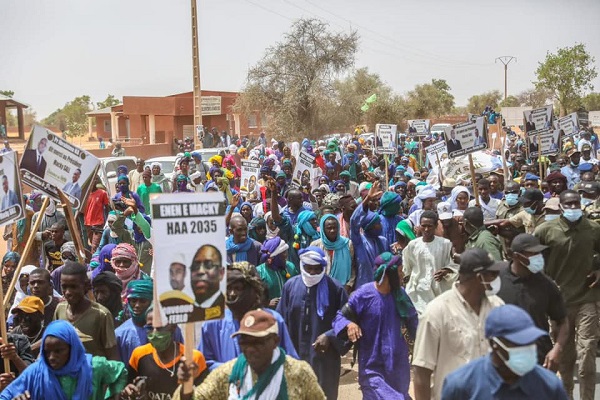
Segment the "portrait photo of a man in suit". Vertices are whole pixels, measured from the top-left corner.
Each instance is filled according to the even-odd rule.
[[[450,140],[447,141],[448,152],[451,153],[458,150],[461,150],[462,148],[461,142],[455,137],[455,131],[451,130],[450,136],[451,136]]]
[[[38,143],[37,148],[33,149],[26,149],[21,160],[20,168],[25,169],[43,179],[45,176],[46,165],[46,161],[43,156],[43,155],[48,145],[48,138],[42,138]]]

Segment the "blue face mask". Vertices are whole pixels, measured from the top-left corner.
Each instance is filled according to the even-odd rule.
[[[584,207],[592,203],[593,203],[594,200],[586,198],[583,198],[582,196],[581,201],[582,207]]]
[[[575,222],[582,218],[583,212],[581,209],[563,209],[563,214],[562,214],[565,218],[566,219],[571,222]]]
[[[544,268],[545,263],[542,254],[538,254],[528,258],[529,262],[529,264],[527,267],[533,274],[541,272]]]
[[[508,353],[508,359],[504,359],[502,355],[498,352],[496,353],[499,357],[512,372],[519,376],[522,376],[533,370],[537,364],[537,346],[534,344],[523,346],[508,348],[497,338],[493,338],[494,342]]]
[[[519,195],[520,194],[514,193],[509,193],[505,195],[505,198],[507,205],[511,207],[517,204],[518,203]]]
[[[525,210],[528,214],[533,215],[535,214],[536,210],[536,209],[529,207],[524,207],[524,212]]]

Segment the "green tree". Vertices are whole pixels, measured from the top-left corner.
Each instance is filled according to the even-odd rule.
[[[494,90],[470,97],[468,100],[467,108],[467,112],[474,114],[479,114],[483,112],[486,106],[491,106],[496,111],[502,98],[501,92],[497,90]]]
[[[97,105],[97,109],[101,109],[114,106],[120,104],[120,101],[111,94],[109,94],[105,100],[101,102],[97,102],[96,105]]]
[[[600,93],[594,92],[596,93],[591,93],[584,97],[581,102],[582,106],[588,111],[596,111],[600,110]]]
[[[92,104],[89,96],[82,95],[65,104],[65,106],[55,111],[42,121],[42,124],[52,126],[56,126],[63,132],[72,137],[82,136],[86,130],[84,127],[82,130],[81,126],[86,127],[87,125],[87,118],[86,113],[92,110]]]
[[[258,109],[272,116],[270,124],[277,133],[286,134],[286,138],[318,137],[332,129],[331,109],[323,108],[335,105],[333,82],[353,65],[358,43],[358,34],[354,32],[348,34],[330,32],[328,24],[315,19],[301,19],[293,24],[290,32],[284,35],[284,40],[267,49],[264,58],[249,70],[246,84],[234,107],[239,112],[248,114]]]
[[[587,52],[584,44],[577,44],[572,47],[559,48],[555,55],[548,52],[544,61],[540,63],[536,71],[537,81],[534,83],[537,88],[547,89],[551,91],[560,108],[560,115],[563,116],[577,109],[584,92],[594,88],[592,82],[598,74],[594,65],[595,59]]]
[[[438,117],[450,113],[454,107],[454,97],[450,92],[451,88],[444,79],[432,79],[431,83],[418,85],[406,95],[406,103],[407,115],[411,118],[431,118]]]
[[[11,98],[14,96],[14,91],[10,90],[0,90],[0,94],[5,96]]]
[[[539,108],[545,105],[552,103],[553,95],[553,91],[543,88],[530,88],[519,93],[516,97],[518,101],[518,106],[530,106],[534,108]]]
[[[499,105],[501,107],[518,107],[521,105],[518,98],[515,96],[511,96],[513,95],[509,96],[505,99],[500,102]]]

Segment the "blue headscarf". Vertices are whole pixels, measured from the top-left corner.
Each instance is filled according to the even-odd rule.
[[[338,218],[331,214],[325,214],[320,221],[320,235],[324,248],[329,251],[333,250],[334,254],[332,258],[329,275],[343,286],[349,281],[351,274],[352,259],[349,248],[349,239],[340,235],[339,230],[340,226]],[[324,226],[326,221],[331,219],[336,222],[338,230],[338,234],[335,241],[331,241],[326,237]]]
[[[311,220],[316,219],[316,216],[314,212],[309,210],[305,210],[300,212],[297,219],[296,231],[296,235],[300,236],[304,234],[308,236],[313,240],[319,239],[319,233],[315,229],[310,223]]]
[[[8,251],[2,259],[2,264],[3,266],[6,261],[12,261],[16,264],[18,264],[20,260],[21,257],[19,253],[11,251]]]
[[[73,326],[65,320],[57,320],[50,323],[43,334],[40,355],[36,362],[23,371],[20,376],[5,389],[10,396],[20,394],[28,390],[32,399],[68,400],[62,388],[58,378],[64,376],[69,376],[75,378],[76,384],[72,400],[88,400],[93,394],[91,354],[87,354]],[[70,359],[61,369],[55,370],[46,362],[45,345],[48,336],[53,336],[67,343],[70,347]]]
[[[99,252],[98,267],[93,270],[92,275],[92,279],[102,272],[106,271],[110,272],[114,272],[110,261],[112,258],[112,253],[113,249],[118,245],[114,244],[105,244]]]
[[[324,269],[327,263],[325,258],[325,254],[321,248],[314,246],[310,246],[304,249],[303,249],[298,252],[302,278],[304,281],[304,277],[307,273],[304,269],[304,265],[321,265]],[[317,285],[317,315],[322,319],[324,318],[325,312],[329,306],[329,289],[327,281],[323,277]]]

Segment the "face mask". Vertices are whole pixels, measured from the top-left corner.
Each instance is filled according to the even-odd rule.
[[[491,296],[495,295],[499,292],[501,285],[501,281],[499,276],[498,276],[493,280],[489,282],[488,282],[481,280],[481,282],[484,286],[488,285],[492,288],[490,289],[486,288],[485,292],[486,296]]]
[[[544,268],[545,262],[544,264],[544,259],[542,254],[538,254],[528,258],[529,260],[529,264],[527,267],[533,274],[541,272]]]
[[[594,200],[586,198],[583,198],[582,196],[581,201],[582,207],[584,207],[594,202]]]
[[[505,195],[505,197],[506,203],[511,207],[517,204],[518,203],[519,195],[520,194],[513,193],[509,193]]]
[[[545,216],[545,221],[551,221],[556,219],[561,216],[558,214],[548,214],[546,215]]]
[[[578,167],[579,163],[577,163],[577,164],[571,161],[570,164],[572,167]]]
[[[155,349],[159,352],[166,350],[169,346],[172,341],[172,337],[171,332],[162,332],[158,331],[156,332],[152,332],[147,334],[148,341],[150,342]]]
[[[563,209],[563,214],[562,214],[567,220],[571,222],[575,222],[579,220],[582,216],[583,212],[581,209]]]
[[[530,207],[524,207],[524,211],[531,215],[534,215],[535,214],[536,210]]]
[[[300,268],[301,273],[301,277],[305,285],[310,288],[311,287],[317,285],[323,278],[325,274],[325,268],[323,268],[323,270],[320,274],[316,275],[312,275],[305,271],[303,267]]]
[[[56,210],[56,206],[54,200],[50,200],[47,207],[45,211],[45,215],[49,216],[53,216],[55,214]]]
[[[501,341],[493,337],[493,341],[506,351],[509,357],[508,360],[504,359],[500,353],[496,353],[499,357],[512,372],[519,376],[522,376],[533,370],[537,364],[537,346],[534,344],[510,348],[506,347]]]

